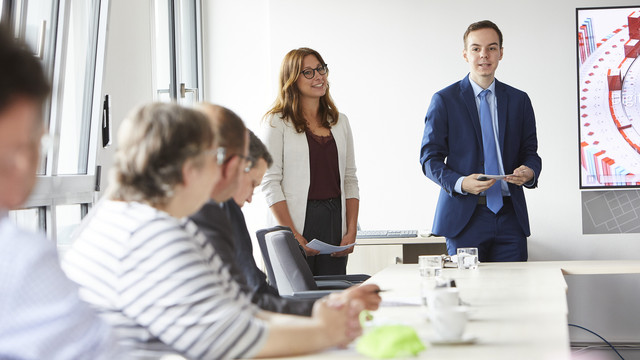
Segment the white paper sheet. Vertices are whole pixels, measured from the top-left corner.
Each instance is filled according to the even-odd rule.
[[[306,245],[309,248],[320,251],[320,254],[333,254],[331,253],[342,251],[354,246],[355,243],[349,245],[343,246],[338,246],[332,245],[316,239],[314,239]]]

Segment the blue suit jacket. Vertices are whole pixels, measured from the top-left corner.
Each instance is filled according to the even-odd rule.
[[[463,195],[454,191],[455,184],[459,177],[475,173],[484,173],[482,136],[479,118],[473,91],[468,75],[464,79],[449,86],[433,95],[426,117],[420,157],[422,168],[426,176],[441,186],[432,232],[445,237],[454,237],[458,235],[470,219],[478,202],[477,196],[472,194]],[[534,183],[526,186],[535,188],[542,168],[541,159],[537,153],[537,143],[535,118],[530,99],[526,93],[495,80],[495,94],[497,101],[499,140],[505,174],[509,174],[520,165],[526,165],[535,172]],[[512,184],[508,184],[512,202],[520,225],[526,236],[530,236],[530,230],[526,203],[522,187]]]

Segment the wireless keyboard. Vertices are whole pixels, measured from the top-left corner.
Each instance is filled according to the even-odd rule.
[[[357,238],[412,238],[418,236],[418,230],[361,230],[357,232]]]

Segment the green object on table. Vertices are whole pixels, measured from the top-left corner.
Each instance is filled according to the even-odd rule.
[[[388,358],[414,356],[426,349],[425,345],[421,341],[412,327],[403,325],[386,325],[377,327],[364,335],[360,338],[356,346],[356,350],[360,353],[367,356],[375,358]]]

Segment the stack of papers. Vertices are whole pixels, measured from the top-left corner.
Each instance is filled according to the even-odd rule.
[[[337,246],[326,243],[317,239],[314,239],[306,245],[310,248],[321,252],[318,254],[330,254],[348,249],[354,246],[355,243],[349,245],[343,246]]]

